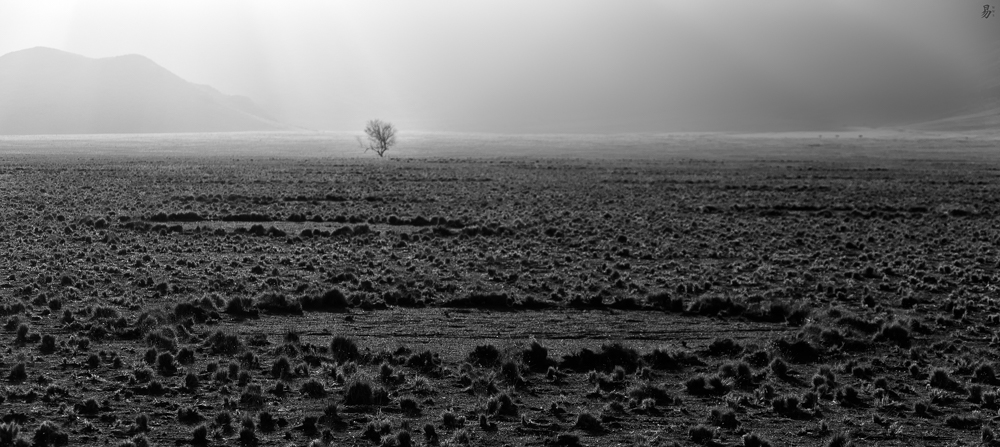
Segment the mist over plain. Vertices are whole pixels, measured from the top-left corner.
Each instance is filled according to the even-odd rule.
[[[464,2],[331,4],[323,2],[175,2],[163,4],[106,1],[59,3],[65,8],[28,4],[0,6],[0,54],[42,45],[97,59],[138,53],[191,83],[210,85],[224,94],[247,96],[277,121],[300,129],[357,131],[368,118],[383,118],[411,131],[526,133],[572,133],[823,130],[851,126],[901,125],[993,110],[996,95],[999,34],[994,23],[980,16],[982,5],[972,2],[711,2],[514,2],[469,4]]]

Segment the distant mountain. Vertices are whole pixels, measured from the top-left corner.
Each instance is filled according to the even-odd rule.
[[[0,134],[67,134],[209,132],[272,130],[286,128],[265,114],[249,98],[222,94],[213,88],[188,82],[143,56],[133,55],[94,59],[54,49],[39,47],[0,55]]]

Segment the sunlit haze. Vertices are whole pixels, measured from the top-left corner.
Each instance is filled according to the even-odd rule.
[[[0,55],[41,45],[95,58],[138,53],[193,83],[210,85],[225,93],[249,96],[280,122],[310,130],[358,130],[368,118],[383,118],[406,130],[516,133],[577,132],[635,132],[776,129],[804,129],[828,126],[873,126],[935,117],[961,108],[989,74],[981,68],[996,60],[1000,19],[982,19],[982,1],[671,1],[490,1],[212,1],[50,0],[0,2]]]

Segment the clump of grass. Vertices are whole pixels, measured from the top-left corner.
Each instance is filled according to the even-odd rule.
[[[260,408],[264,406],[265,400],[261,385],[255,384],[247,386],[241,394],[240,397],[239,403],[241,407],[254,408]]]
[[[25,381],[27,379],[26,366],[23,361],[19,362],[12,367],[8,375],[8,381],[17,383]]]
[[[577,353],[564,356],[559,367],[581,372],[594,370],[601,371],[612,371],[616,366],[620,366],[629,372],[634,372],[640,364],[640,355],[633,349],[617,343],[602,345],[600,353],[586,348]]]
[[[310,379],[302,385],[301,390],[302,394],[311,398],[319,398],[324,397],[327,393],[324,385],[320,382],[314,379]]]
[[[243,350],[243,343],[237,335],[228,333],[221,331],[217,331],[207,338],[204,344],[213,354],[218,354],[231,355],[236,354]]]
[[[713,356],[734,356],[739,354],[743,351],[743,347],[730,338],[714,338],[706,350],[706,354]]]
[[[60,426],[53,422],[46,420],[39,425],[34,432],[32,438],[33,447],[61,446],[67,445],[69,440],[68,435],[62,431]]]
[[[909,348],[911,344],[910,331],[904,325],[897,321],[884,324],[874,337],[874,341],[889,341],[905,349]]]
[[[271,413],[267,411],[261,411],[258,416],[258,425],[261,431],[266,433],[273,432],[276,427],[276,422]]]
[[[135,431],[142,432],[149,431],[149,416],[144,413],[137,415],[134,423]]]
[[[416,354],[414,354],[407,358],[405,365],[423,372],[426,373],[434,371],[442,364],[439,355],[428,350]]]
[[[628,396],[637,401],[641,402],[647,399],[653,399],[657,405],[668,405],[674,402],[674,397],[668,393],[666,389],[660,386],[657,386],[649,382],[644,382],[644,383],[636,385],[628,389]]]
[[[337,288],[332,288],[318,296],[305,296],[301,298],[301,309],[308,311],[324,311],[328,312],[341,311],[349,307],[349,303],[347,298],[341,290]]]
[[[433,424],[428,423],[423,426],[423,433],[425,440],[428,445],[434,445],[438,444],[439,437]]]
[[[477,346],[473,351],[468,354],[467,359],[470,363],[483,367],[493,367],[499,363],[501,354],[498,348],[491,344]]]
[[[364,406],[377,405],[383,405],[388,402],[388,394],[382,387],[375,387],[366,379],[354,377],[346,388],[344,396],[344,403],[347,405],[360,405]]]
[[[184,388],[192,392],[198,389],[199,386],[201,386],[201,381],[198,377],[198,375],[192,372],[188,372],[184,377]]]
[[[419,403],[411,397],[401,397],[400,400],[400,407],[401,411],[407,414],[414,415],[418,414],[421,412]]]
[[[802,394],[801,400],[801,404],[803,408],[815,408],[819,401],[819,394],[814,391],[808,391]]]
[[[140,367],[133,370],[133,376],[138,383],[145,383],[152,379],[153,375],[153,371],[146,367]]]
[[[373,420],[368,422],[362,434],[362,437],[374,442],[378,442],[385,435],[391,434],[391,423],[387,418],[382,420]]]
[[[151,347],[144,354],[143,360],[146,364],[153,365],[156,361],[158,353],[156,349]]]
[[[343,362],[357,360],[360,356],[360,351],[355,341],[345,336],[338,335],[333,337],[329,347],[331,354],[337,362]]]
[[[821,351],[812,345],[809,341],[802,339],[791,341],[782,338],[775,341],[775,346],[777,350],[791,362],[801,364],[817,362],[821,355]]]
[[[280,293],[267,293],[257,298],[253,305],[255,308],[273,315],[301,315],[303,311],[302,303],[298,300],[289,299],[287,295]]]
[[[259,314],[258,310],[254,308],[254,304],[252,299],[248,297],[232,297],[226,304],[224,310],[225,313],[239,317],[257,317]]]
[[[16,335],[15,342],[19,344],[23,344],[28,342],[28,336],[30,332],[30,327],[26,323],[21,323],[16,330]]]
[[[801,410],[799,406],[800,402],[798,397],[793,395],[786,395],[788,396],[777,397],[772,400],[772,410],[777,414],[792,416],[799,414]]]
[[[952,415],[946,418],[945,423],[947,426],[958,429],[968,429],[978,427],[982,425],[983,421],[981,417],[974,414],[968,415]]]
[[[402,430],[398,432],[393,440],[394,447],[413,447],[412,437],[408,430]]]
[[[773,374],[777,377],[782,378],[786,378],[788,373],[788,366],[781,358],[776,358],[770,362],[770,368]]]
[[[174,356],[169,352],[164,352],[159,354],[156,362],[158,371],[164,375],[171,375],[175,374],[177,370],[177,366],[175,362]]]
[[[995,370],[992,365],[984,363],[978,366],[975,370],[973,374],[973,380],[980,383],[989,384],[997,384],[998,380],[996,375]]]
[[[290,380],[293,376],[291,363],[286,356],[280,356],[271,367],[271,376],[276,379],[286,380]]]
[[[50,334],[46,334],[42,336],[41,341],[39,348],[40,353],[45,354],[51,354],[55,352],[56,348],[56,340],[54,335]]]
[[[4,446],[21,447],[30,447],[31,443],[29,440],[21,436],[21,426],[13,421],[5,423],[0,423],[0,445]]]
[[[673,371],[680,370],[687,366],[703,366],[704,364],[695,354],[685,351],[672,351],[661,348],[656,348],[653,351],[643,355],[642,359],[644,363],[653,368],[659,370],[671,370]]]
[[[734,386],[741,389],[748,389],[753,387],[754,381],[753,372],[749,364],[741,361],[734,363],[729,363],[721,366],[719,370],[719,375],[725,378],[732,379]]]
[[[179,350],[176,356],[176,361],[181,364],[186,365],[190,365],[194,363],[195,359],[194,353],[189,347],[184,347]]]
[[[95,415],[99,413],[101,409],[100,404],[93,398],[89,398],[83,402],[75,405],[74,408],[78,413],[86,415]]]
[[[724,428],[732,429],[740,425],[736,417],[736,413],[732,409],[722,408],[713,408],[710,412],[708,419],[711,424]]]
[[[950,373],[946,369],[940,368],[935,368],[932,372],[929,381],[930,386],[941,389],[950,390],[960,388],[959,383],[951,377]]]
[[[501,366],[499,374],[505,382],[511,385],[520,387],[526,384],[527,382],[521,374],[522,367],[517,362],[511,361],[507,361]],[[622,370],[619,366],[616,370]]]
[[[442,425],[447,428],[452,429],[461,427],[465,425],[465,417],[456,415],[453,411],[447,410],[442,413],[441,417],[442,421]]]
[[[256,433],[256,427],[253,419],[246,415],[241,422],[241,428],[238,439],[241,445],[248,446],[252,446],[257,444],[258,440]]]
[[[204,418],[201,414],[196,407],[182,407],[178,409],[177,416],[177,420],[182,423],[188,425],[197,423],[203,420]]]
[[[832,436],[828,442],[827,441],[826,447],[850,447],[852,444],[849,434],[845,432],[841,432]]]
[[[968,389],[968,396],[967,400],[972,403],[979,404],[983,403],[983,390],[982,386],[978,385],[971,385]]]
[[[522,352],[522,360],[527,367],[536,371],[541,371],[550,366],[550,362],[548,358],[548,349],[543,346],[536,340],[532,339],[528,349]]]
[[[573,428],[591,432],[601,432],[605,430],[599,419],[589,412],[581,412],[578,416]]]
[[[699,424],[690,428],[688,434],[691,441],[700,444],[708,444],[714,437],[714,431],[709,427],[702,424]]]
[[[163,327],[156,331],[148,333],[146,336],[146,341],[148,345],[162,351],[176,351],[178,343],[175,332],[170,327]]]
[[[844,387],[837,390],[836,394],[836,398],[842,405],[847,406],[855,405],[860,403],[860,398],[859,394],[856,389],[852,386],[849,385]]]
[[[486,407],[486,412],[491,415],[516,416],[518,413],[518,408],[508,393],[505,392],[491,397],[487,402]]]
[[[751,433],[746,434],[742,437],[743,447],[771,447],[771,443],[767,440],[755,433],[751,432]]]
[[[208,428],[205,424],[201,424],[193,429],[192,433],[192,437],[191,444],[196,445],[208,445]]]

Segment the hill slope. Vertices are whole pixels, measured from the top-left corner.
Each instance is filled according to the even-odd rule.
[[[256,107],[249,98],[225,95],[209,87],[188,82],[143,56],[131,55],[99,59],[92,59],[59,50],[37,47],[0,56],[0,134],[68,134],[200,132],[274,130],[285,128]]]

